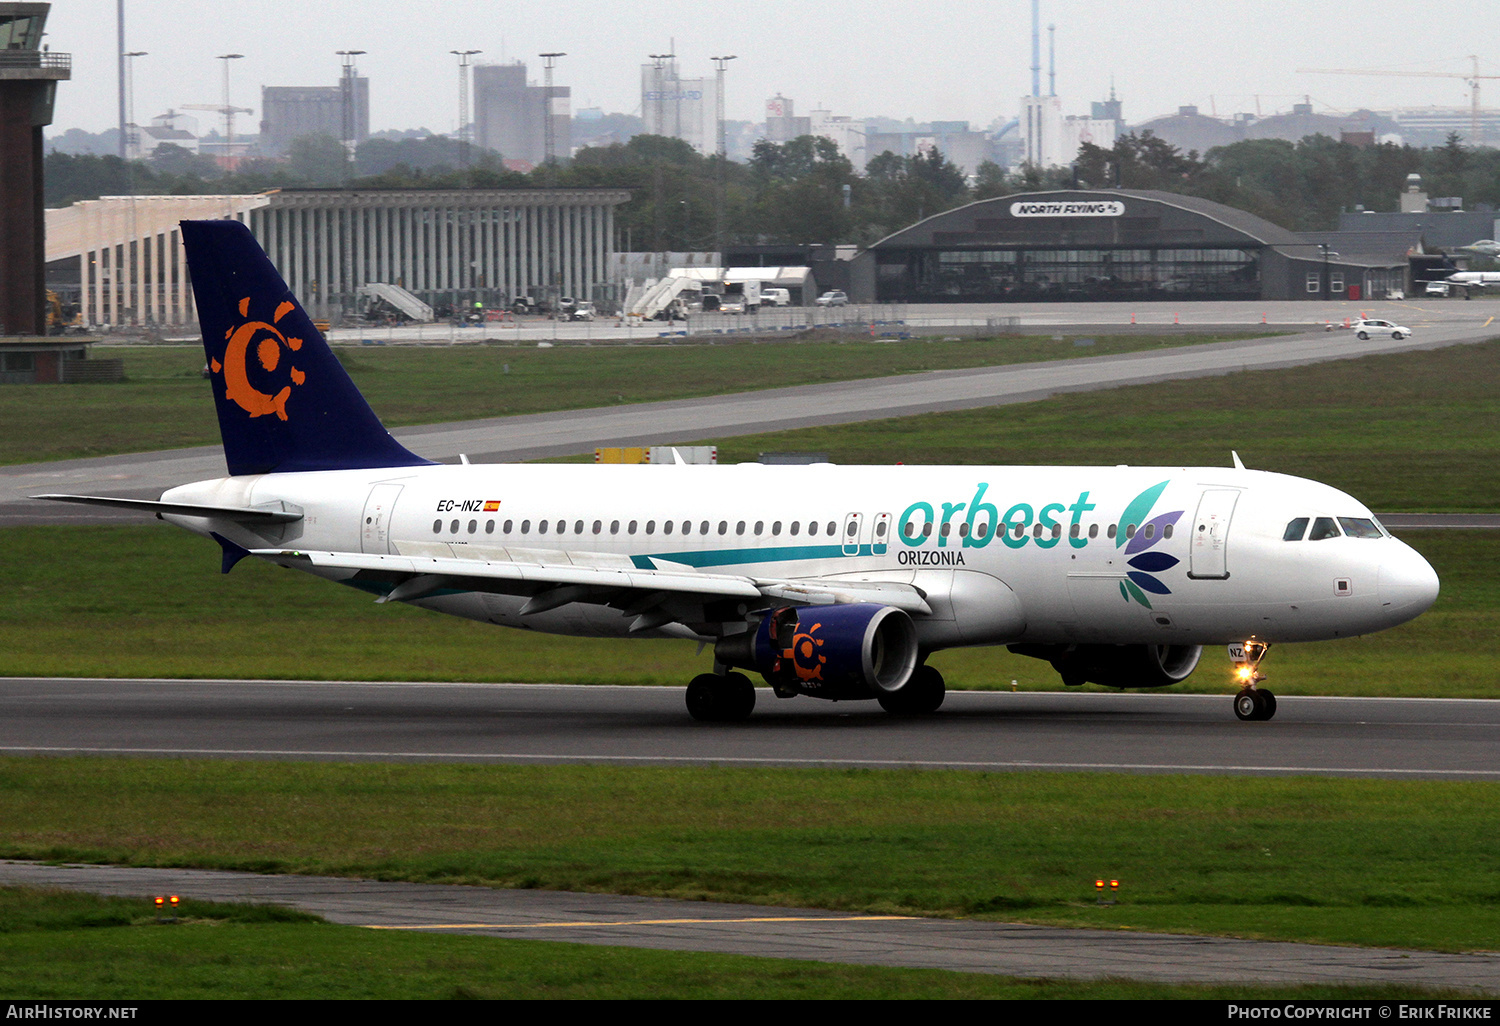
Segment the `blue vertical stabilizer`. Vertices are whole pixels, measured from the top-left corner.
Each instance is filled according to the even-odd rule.
[[[180,222],[230,475],[413,466],[431,463],[402,447],[382,425],[247,227],[234,220]]]

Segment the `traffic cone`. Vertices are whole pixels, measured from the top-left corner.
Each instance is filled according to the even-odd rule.
[[[1135,325],[1136,323],[1136,316],[1134,312],[1131,313],[1130,324]]]
[[[1174,313],[1174,326],[1180,323],[1178,314]]]
[[[1263,311],[1262,320],[1262,324],[1267,324],[1267,315]]]

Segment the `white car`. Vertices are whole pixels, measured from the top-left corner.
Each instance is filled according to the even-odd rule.
[[[816,300],[816,305],[821,306],[829,307],[836,306],[845,306],[848,302],[848,298],[846,293],[840,290],[831,290],[820,295]]]
[[[1447,297],[1451,291],[1449,283],[1445,281],[1431,281],[1426,284],[1424,291],[1426,295],[1433,296]]]
[[[1359,339],[1367,340],[1373,335],[1388,334],[1394,339],[1400,340],[1412,333],[1410,328],[1394,324],[1385,320],[1364,319],[1351,322],[1351,328]]]

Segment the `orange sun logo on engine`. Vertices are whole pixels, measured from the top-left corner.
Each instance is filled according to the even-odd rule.
[[[275,372],[283,359],[283,347],[287,352],[285,359],[290,362],[290,354],[302,349],[302,338],[289,338],[275,325],[296,308],[292,302],[283,302],[277,308],[271,322],[248,321],[226,332],[227,343],[222,364],[215,358],[209,366],[216,375],[222,371],[226,398],[242,408],[253,418],[274,413],[282,422],[288,419],[285,405],[293,387],[302,385],[307,377],[298,367],[288,365],[287,374],[290,382],[273,395],[259,390],[250,381],[251,346],[254,342],[254,358],[264,372]],[[248,318],[250,301],[247,296],[239,302],[239,314]]]
[[[783,658],[791,660],[795,674],[801,681],[822,680],[822,668],[828,658],[817,651],[825,644],[823,640],[815,636],[815,632],[822,626],[819,622],[806,631],[794,634],[791,647],[785,651]]]

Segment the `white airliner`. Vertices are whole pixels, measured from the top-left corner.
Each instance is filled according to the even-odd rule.
[[[1450,275],[1443,279],[1451,285],[1461,286],[1467,289],[1474,289],[1491,288],[1500,286],[1500,272],[1461,271]]]
[[[219,542],[224,573],[248,554],[430,610],[515,628],[570,635],[680,638],[713,646],[714,670],[688,684],[687,709],[697,719],[734,720],[751,714],[756,691],[742,669],[760,673],[780,698],[876,699],[891,713],[931,713],[942,703],[945,683],[926,658],[945,647],[998,644],[1050,662],[1066,683],[1138,688],[1175,684],[1194,672],[1204,645],[1228,645],[1242,685],[1233,706],[1240,719],[1270,719],[1276,704],[1257,667],[1270,643],[1340,638],[1382,630],[1419,616],[1438,596],[1438,578],[1424,558],[1386,531],[1364,505],[1334,488],[1307,480],[1235,467],[596,466],[434,464],[407,451],[385,431],[247,229],[232,220],[182,223],[230,476],[169,489],[159,501],[52,495],[45,498],[139,509]]]

